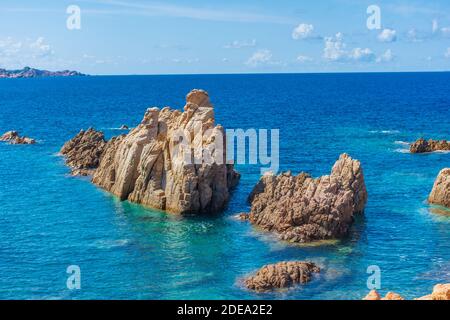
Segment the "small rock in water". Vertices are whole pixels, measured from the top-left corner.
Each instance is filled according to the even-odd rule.
[[[123,125],[118,129],[123,130],[129,130],[129,127],[125,125]]]
[[[425,139],[421,138],[422,139],[419,139],[410,146],[410,152],[413,153],[425,153],[439,151],[450,151],[450,141],[442,140],[441,141],[437,140],[433,140],[431,139],[427,141]]]
[[[414,300],[450,300],[450,284],[438,284],[433,288],[433,292],[429,295],[423,296]],[[400,295],[389,291],[383,299],[376,290],[372,290],[363,300],[406,300]]]
[[[238,220],[247,221],[249,220],[249,214],[247,213],[240,213],[235,216]]]
[[[0,139],[1,142],[8,142],[11,144],[34,144],[37,142],[33,139],[28,137],[21,137],[17,131],[8,131],[1,136]]]
[[[310,281],[313,273],[319,273],[321,269],[311,262],[291,261],[289,262],[281,262],[276,264],[272,264],[264,266],[253,275],[245,279],[244,283],[247,288],[258,292],[271,291],[269,290],[285,288],[298,284],[303,284]]]
[[[379,293],[375,290],[373,290],[362,300],[374,300],[372,301],[381,300],[406,300],[398,294],[393,292],[388,292],[384,298],[381,297]]]

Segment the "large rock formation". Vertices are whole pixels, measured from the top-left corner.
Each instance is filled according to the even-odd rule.
[[[1,142],[7,142],[11,144],[35,144],[36,142],[34,139],[22,136],[16,131],[8,131],[1,136],[0,139]]]
[[[413,153],[423,153],[439,151],[450,151],[450,141],[442,140],[440,141],[431,139],[427,141],[425,139],[421,138],[422,139],[419,139],[410,146],[410,152]]]
[[[430,204],[435,204],[445,206],[450,208],[450,168],[446,168],[441,170],[434,184],[434,186],[428,200]]]
[[[244,280],[244,284],[248,289],[260,292],[269,291],[274,289],[285,288],[298,284],[303,284],[310,281],[313,273],[319,273],[320,269],[312,262],[306,262],[292,261],[290,262],[282,262],[264,266],[253,275]]]
[[[64,144],[64,145],[60,151],[60,154],[65,156],[66,164],[72,169],[72,175],[81,175],[83,176],[92,175],[99,164],[100,158],[104,150],[106,143],[103,133],[90,128],[86,131],[82,130],[73,138]]]
[[[222,210],[229,200],[229,190],[237,184],[240,175],[231,166],[226,164],[226,151],[224,129],[219,125],[215,126],[214,111],[207,93],[202,90],[193,90],[187,96],[184,112],[166,107],[161,110],[157,108],[148,109],[140,125],[133,129],[128,134],[111,139],[107,144],[99,166],[94,175],[92,182],[116,195],[120,198],[170,212],[183,214],[216,212]]]
[[[289,172],[276,176],[269,174],[264,175],[257,184],[249,197],[252,206],[249,218],[250,222],[266,230],[276,232],[282,240],[293,242],[307,242],[326,239],[339,238],[346,235],[353,221],[353,214],[363,212],[368,197],[364,180],[363,171],[359,161],[353,159],[344,153],[334,165],[330,176],[325,176],[315,179],[305,173],[294,176]]]

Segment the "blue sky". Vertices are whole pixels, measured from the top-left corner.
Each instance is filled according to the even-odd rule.
[[[419,0],[400,1],[350,0],[296,1],[241,0],[213,1],[195,0],[185,1],[101,0],[67,1],[63,0],[45,1],[18,1],[2,0],[0,4],[0,68],[20,68],[27,65],[47,69],[73,69],[92,74],[147,74],[299,72],[427,71],[450,71],[450,0],[423,1]],[[81,10],[81,30],[68,30],[66,8],[76,4]],[[381,10],[381,30],[367,29],[367,7],[376,4]]]

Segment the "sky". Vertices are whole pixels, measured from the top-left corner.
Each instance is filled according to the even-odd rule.
[[[417,71],[450,71],[450,1],[446,0],[382,0],[323,0],[319,1],[301,0],[236,0],[218,1],[195,0],[185,1],[177,0],[155,1],[133,0],[85,0],[81,1],[51,0],[36,1],[24,0],[0,0],[0,68],[17,69],[26,66],[51,70],[71,69],[90,74],[108,75],[131,74],[190,74],[233,73],[382,72]]]

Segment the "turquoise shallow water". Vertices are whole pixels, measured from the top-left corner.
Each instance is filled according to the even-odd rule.
[[[443,210],[435,210],[425,203],[439,169],[450,166],[450,153],[415,155],[407,153],[405,143],[421,137],[449,138],[450,100],[450,73],[406,74],[152,76],[104,77],[0,80],[0,132],[15,129],[40,141],[35,146],[15,146],[0,144],[0,294],[1,299],[259,299],[359,299],[367,293],[367,266],[378,265],[381,269],[381,293],[394,290],[409,298],[429,293],[435,283],[450,282],[450,212]],[[271,236],[233,218],[234,214],[248,210],[245,200],[259,176],[259,166],[239,166],[243,177],[226,212],[214,216],[183,218],[154,211],[126,202],[121,202],[84,179],[69,177],[67,168],[56,154],[64,142],[83,128],[94,126],[109,136],[121,133],[114,129],[123,124],[137,125],[147,107],[168,105],[180,108],[184,105],[184,96],[194,87],[208,90],[215,106],[217,121],[228,128],[280,128],[280,162],[282,170],[307,171],[316,176],[328,173],[341,152],[345,152],[362,161],[369,195],[365,216],[358,217],[348,238],[338,243],[321,246],[299,247],[278,242]],[[238,279],[267,263],[294,259],[316,261],[323,269],[321,274],[306,286],[269,294],[255,294],[242,289]],[[79,264],[81,271],[81,290],[66,289],[66,267]]]

